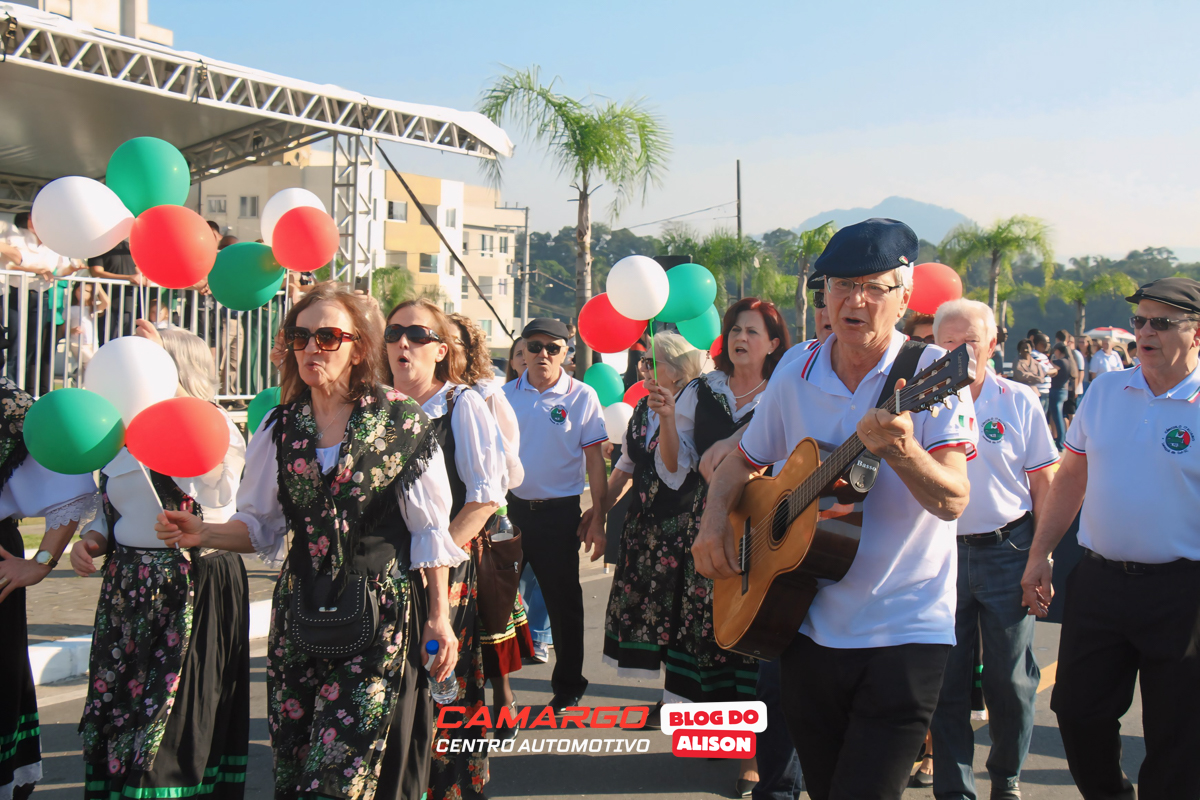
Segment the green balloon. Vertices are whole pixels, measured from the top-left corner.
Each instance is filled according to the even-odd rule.
[[[624,385],[620,374],[612,366],[602,363],[595,363],[587,370],[584,380],[585,384],[591,386],[597,393],[602,406],[606,407],[622,400],[624,391]]]
[[[190,170],[186,160],[180,151],[168,142],[154,137],[139,137],[126,141],[113,152],[107,167],[106,182],[135,217],[151,207],[161,205],[183,205],[187,200],[191,181]]]
[[[208,277],[209,287],[214,297],[223,305],[233,310],[244,311],[252,310],[266,305],[279,290],[285,277],[285,270],[275,259],[270,246],[255,242],[238,242],[219,251],[214,265]]]
[[[711,272],[700,264],[688,263],[671,268],[667,273],[670,289],[668,300],[665,306],[656,316],[656,320],[677,323],[695,318],[704,313],[706,309],[714,303],[717,293],[717,284]]]
[[[694,318],[676,323],[680,334],[691,344],[698,349],[709,350],[714,341],[721,333],[721,316],[714,305],[709,305],[707,310]]]
[[[25,443],[32,457],[45,468],[61,474],[87,474],[103,467],[115,457],[124,444],[125,429],[119,412],[113,404],[97,393],[80,388],[62,388],[50,392],[36,401],[26,414],[23,431]]]
[[[279,387],[271,387],[257,394],[249,404],[247,410],[247,433],[253,435],[265,417],[272,409],[280,404],[281,396]]]

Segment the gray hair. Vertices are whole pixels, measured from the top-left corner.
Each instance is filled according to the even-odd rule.
[[[158,331],[164,348],[176,364],[180,386],[187,395],[210,402],[215,402],[217,384],[215,364],[210,350],[206,343],[197,336],[185,330],[177,328],[169,328]]]
[[[661,333],[654,336],[654,358],[667,365],[681,375],[681,388],[700,376],[705,370],[709,353],[695,348],[681,335],[674,333]]]
[[[942,323],[949,319],[965,319],[982,323],[984,330],[984,341],[990,341],[997,337],[997,328],[994,314],[990,306],[981,302],[964,298],[948,301],[939,306],[934,318],[933,327],[935,339],[937,338],[939,329]]]

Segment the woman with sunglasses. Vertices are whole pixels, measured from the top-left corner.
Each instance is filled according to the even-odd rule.
[[[447,677],[454,669],[458,643],[449,623],[446,571],[467,558],[448,536],[450,488],[436,439],[419,405],[386,385],[382,316],[375,301],[333,281],[315,285],[288,313],[284,327],[287,356],[282,363],[281,404],[264,419],[248,447],[245,475],[237,496],[237,513],[226,523],[214,523],[181,511],[164,511],[156,528],[165,544],[255,552],[270,563],[285,562],[274,594],[267,660],[268,718],[275,768],[275,799],[420,797],[428,778],[431,719],[416,717],[425,683],[422,665],[425,642],[438,641],[439,652],[429,669],[436,679]],[[310,608],[349,601],[344,592],[363,578],[378,613],[376,630],[362,650],[344,657],[322,658],[291,610],[293,595]],[[313,586],[327,590],[319,598]]]
[[[452,568],[449,578],[452,625],[458,640],[458,663],[455,673],[459,683],[459,694],[453,705],[466,707],[467,719],[484,704],[484,675],[481,633],[477,619],[476,584],[481,531],[504,502],[507,469],[501,432],[483,397],[462,381],[466,361],[456,325],[435,305],[422,299],[402,302],[388,315],[384,338],[394,386],[422,405],[439,444],[450,483],[452,499],[449,530],[454,545],[471,558]],[[455,753],[437,745],[441,738],[483,739],[487,729],[475,726],[456,729],[438,728],[434,740],[428,799],[479,797],[489,777],[485,750],[477,745]]]

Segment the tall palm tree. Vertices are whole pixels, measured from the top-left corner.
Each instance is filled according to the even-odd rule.
[[[821,253],[837,229],[835,224],[832,220],[805,231],[783,243],[781,250],[781,259],[786,263],[796,264],[798,278],[795,295],[797,342],[807,340],[807,320],[808,302],[807,283],[809,270],[812,264]]]
[[[576,239],[576,314],[592,296],[591,215],[590,198],[600,179],[608,182],[616,193],[609,212],[614,216],[636,195],[643,198],[651,185],[660,185],[670,150],[670,136],[661,120],[638,99],[624,102],[589,98],[586,102],[555,92],[556,78],[543,86],[537,65],[524,70],[508,69],[483,95],[478,110],[498,125],[508,116],[528,135],[545,146],[557,163],[561,175],[569,176],[578,195]],[[581,339],[576,342],[576,377],[581,377],[591,363],[591,351]],[[488,162],[498,179],[499,161]]]
[[[1011,277],[1012,262],[1021,255],[1031,253],[1040,256],[1044,264],[1053,264],[1053,250],[1050,240],[1050,228],[1046,222],[1032,216],[1016,215],[1007,219],[997,221],[991,228],[983,229],[973,222],[962,223],[950,231],[939,247],[941,260],[963,273],[975,262],[984,258],[989,259],[989,285],[988,304],[996,311],[1001,274]]]
[[[1088,276],[1088,268],[1094,265],[1092,257],[1086,256],[1079,258],[1072,258],[1071,262],[1075,267],[1080,279],[1060,279],[1048,277],[1042,290],[1037,297],[1044,312],[1047,300],[1053,297],[1074,306],[1076,314],[1075,325],[1075,336],[1080,337],[1086,328],[1086,306],[1089,301],[1102,297],[1124,297],[1133,294],[1137,289],[1137,283],[1125,273],[1117,271],[1102,272]]]

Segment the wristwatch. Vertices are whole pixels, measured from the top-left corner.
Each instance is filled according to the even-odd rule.
[[[44,550],[39,550],[35,555],[33,559],[37,564],[47,566],[52,569],[56,567],[59,562],[59,557],[53,555],[50,551]]]

